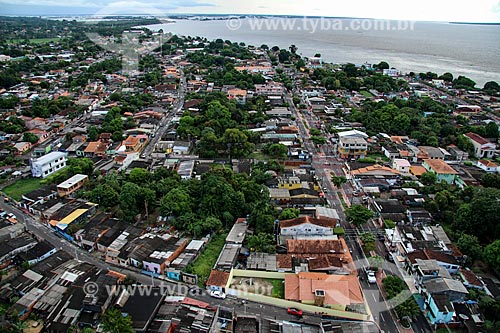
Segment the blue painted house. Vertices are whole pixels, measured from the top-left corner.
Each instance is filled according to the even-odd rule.
[[[454,308],[447,295],[439,294],[428,294],[426,302],[426,315],[429,320],[431,324],[436,324],[449,323],[452,319],[455,313]]]

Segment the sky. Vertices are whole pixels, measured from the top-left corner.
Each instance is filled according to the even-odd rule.
[[[383,0],[318,0],[314,1],[296,0],[253,0],[247,1],[229,0],[80,0],[0,0],[0,15],[28,15],[32,16],[61,15],[114,15],[125,14],[163,16],[176,13],[211,14],[271,14],[309,16],[342,17],[355,17],[402,20],[438,21],[477,22],[493,22],[500,23],[500,0],[494,0]]]

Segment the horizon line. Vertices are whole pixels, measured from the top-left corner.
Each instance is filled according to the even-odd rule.
[[[52,14],[48,15],[44,14],[35,15],[4,14],[0,13],[0,17],[12,17],[43,18],[48,19],[52,18],[71,17],[124,17],[122,18],[131,17],[145,17],[168,18],[172,16],[201,17],[273,17],[296,18],[317,18],[340,19],[359,19],[376,20],[399,21],[412,21],[416,22],[439,23],[458,24],[481,25],[500,25],[500,21],[492,22],[457,21],[408,19],[390,19],[365,17],[343,16],[329,16],[307,15],[285,14],[246,14],[238,13],[224,14],[212,13],[208,14],[190,13],[170,13],[160,17],[151,15],[141,14],[111,14],[103,16],[104,15],[88,14]]]

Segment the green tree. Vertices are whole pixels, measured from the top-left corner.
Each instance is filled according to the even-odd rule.
[[[475,87],[476,83],[472,80],[471,79],[464,76],[460,76],[454,80],[453,81],[453,87],[459,89],[472,89]]]
[[[169,215],[180,216],[192,212],[192,200],[189,194],[185,189],[181,188],[173,188],[161,199],[160,204],[160,209],[162,214]]]
[[[246,238],[246,246],[253,252],[258,252],[275,253],[275,245],[276,241],[272,234],[266,233],[260,233],[251,235]]]
[[[426,172],[421,175],[420,180],[423,184],[428,186],[433,185],[437,182],[437,175],[432,172]]]
[[[396,313],[400,319],[402,319],[406,317],[413,318],[417,317],[421,312],[421,310],[419,306],[413,297],[412,297],[410,298],[409,298],[401,304],[397,305],[395,309]]]
[[[287,155],[288,150],[287,146],[286,146],[282,144],[271,144],[268,148],[268,154],[275,158],[285,158]]]
[[[374,213],[369,209],[365,208],[364,206],[360,204],[356,204],[346,209],[345,211],[347,219],[350,223],[352,223],[357,226],[367,223],[368,220],[374,217]]]
[[[500,189],[500,174],[486,173],[481,177],[481,179],[480,181],[482,186],[487,187],[495,188]]]
[[[383,61],[380,62],[380,63],[375,66],[377,68],[381,70],[388,69],[390,68],[389,64],[387,62]]]
[[[499,136],[499,130],[498,125],[494,122],[492,121],[488,123],[485,128],[486,134],[485,132],[486,137],[491,138],[497,139]]]
[[[438,78],[441,79],[447,82],[452,82],[454,77],[452,73],[447,72],[443,74]]]
[[[487,246],[486,247],[484,251],[484,258],[487,263],[493,268],[498,270],[500,266],[500,240],[497,239],[492,243]]]
[[[25,132],[23,135],[23,141],[30,142],[28,143],[34,144],[38,142],[39,140],[39,138],[34,134],[30,132]]]
[[[280,215],[280,219],[283,220],[288,220],[293,219],[299,217],[300,211],[299,209],[295,208],[284,208]]]
[[[133,333],[135,332],[132,326],[132,318],[128,315],[123,315],[118,309],[112,308],[107,310],[104,314],[102,318],[103,331],[106,333]]]
[[[98,138],[99,134],[98,130],[96,126],[90,126],[88,130],[88,137],[90,141],[96,141]]]
[[[482,258],[483,253],[483,249],[480,243],[478,238],[475,236],[466,234],[462,234],[458,240],[457,240],[456,244],[462,253],[466,254],[470,260],[470,263],[475,260]]]
[[[331,178],[334,185],[339,188],[345,183],[347,182],[347,178],[344,176],[337,176],[332,173],[332,177]]]
[[[132,169],[129,175],[129,180],[134,183],[138,185],[144,185],[148,183],[150,179],[151,173],[150,175],[149,171],[143,168],[135,168],[133,169]]]

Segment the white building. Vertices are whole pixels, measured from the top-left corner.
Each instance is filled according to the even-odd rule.
[[[44,178],[55,172],[60,170],[66,166],[67,158],[67,153],[59,152],[52,152],[48,154],[41,157],[37,159],[31,159],[31,170],[33,177]]]
[[[470,132],[463,135],[469,139],[472,143],[474,147],[474,153],[475,157],[479,159],[486,158],[492,158],[494,154],[496,149],[496,145],[490,142],[481,136],[475,133]]]
[[[404,174],[409,174],[409,169],[411,165],[409,161],[405,159],[401,159],[395,158],[392,163],[392,168]]]

